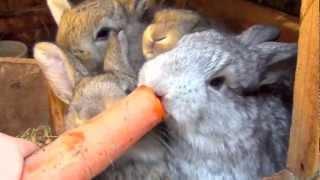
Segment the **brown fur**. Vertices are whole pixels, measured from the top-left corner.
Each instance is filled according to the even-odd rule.
[[[183,35],[188,34],[194,32],[198,32],[209,28],[209,23],[202,17],[197,13],[189,10],[175,9],[165,9],[157,12],[154,17],[153,22],[148,26],[144,32],[143,37],[143,51],[145,58],[150,59],[175,47],[176,43],[181,39]]]
[[[60,10],[63,11],[62,15],[60,19],[58,31],[56,39],[57,44],[75,56],[87,67],[90,72],[102,72],[102,62],[105,55],[107,53],[105,48],[110,38],[106,34],[104,39],[99,39],[98,34],[103,29],[107,29],[107,34],[110,32],[118,32],[122,30],[126,33],[130,47],[129,49],[128,56],[130,60],[130,64],[135,71],[137,73],[144,60],[142,53],[141,45],[142,34],[148,22],[145,22],[145,13],[156,5],[156,0],[95,0],[91,1],[87,0],[74,7]],[[53,7],[52,10],[53,16],[55,13]]]

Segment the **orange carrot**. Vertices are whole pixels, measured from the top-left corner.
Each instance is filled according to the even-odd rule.
[[[86,180],[94,177],[102,171],[116,159],[126,151],[129,147],[135,143],[144,135],[159,123],[161,122],[165,114],[162,104],[151,89],[146,87],[139,87],[132,93],[115,104],[110,108],[97,116],[84,125],[64,133],[52,143],[27,158],[25,162],[22,178],[24,180],[41,180],[45,179],[56,180],[54,179],[65,180],[73,179],[80,180]]]

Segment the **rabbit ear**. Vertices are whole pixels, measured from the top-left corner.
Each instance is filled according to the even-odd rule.
[[[65,11],[71,9],[71,3],[67,0],[47,0],[47,4],[56,23],[57,24],[59,25],[60,20],[62,16]]]
[[[295,61],[297,53],[297,44],[293,43],[268,42],[265,42],[249,48],[259,53],[263,60],[261,65],[266,67],[265,68],[265,74],[260,81],[260,85],[272,84],[281,79],[285,76],[289,76],[293,73],[296,61]]]
[[[108,41],[106,55],[104,61],[104,70],[107,71],[114,71],[114,70],[123,72],[124,73],[133,75],[134,74],[135,74],[129,63],[128,58],[128,42],[126,36],[123,31],[118,32],[120,33],[111,32],[110,37]]]
[[[283,61],[269,66],[261,80],[259,84],[259,86],[274,84],[280,80],[281,80],[281,83],[287,85],[287,86],[291,86],[291,84],[293,81],[296,64],[296,61],[292,60],[292,58],[287,61]]]
[[[244,44],[248,46],[253,45],[259,44],[267,41],[271,41],[277,39],[280,34],[280,30],[277,27],[265,25],[254,25],[249,28],[236,37],[238,39]]]
[[[293,58],[297,55],[297,44],[295,43],[289,43],[271,42],[266,42],[250,47],[248,47],[252,50],[257,51],[265,60],[266,58],[266,65],[269,66],[273,64],[277,63],[281,61],[291,60]]]
[[[129,3],[128,3],[129,5],[128,10],[129,8],[129,12],[134,12],[139,18],[143,16],[145,13],[145,12],[150,10],[156,7],[157,3],[157,0],[133,0]]]
[[[75,69],[72,64],[68,60],[66,54],[59,48],[55,44],[42,42],[35,45],[34,50],[34,57],[38,63],[41,69],[49,83],[50,87],[52,88],[54,92],[60,99],[66,103],[69,103],[72,97],[74,87],[78,78]]]

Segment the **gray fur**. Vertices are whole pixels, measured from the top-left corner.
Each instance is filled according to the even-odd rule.
[[[280,30],[277,28],[273,26],[266,25],[262,25],[258,24],[260,25],[254,25],[249,28],[236,37],[237,38],[245,45],[253,45],[262,43],[268,41],[276,40],[280,34]]]
[[[223,179],[252,180],[267,176],[279,170],[285,166],[290,120],[290,113],[282,104],[280,99],[270,94],[259,94],[252,96],[243,96],[234,90],[242,91],[247,88],[257,89],[261,80],[261,76],[268,65],[267,61],[271,58],[282,54],[285,50],[288,56],[294,56],[297,52],[294,44],[281,43],[281,48],[276,51],[271,48],[260,51],[240,41],[235,37],[223,35],[213,30],[185,35],[179,42],[176,48],[158,56],[144,65],[140,71],[139,83],[152,87],[156,92],[160,96],[168,113],[171,117],[166,121],[171,139],[170,146],[171,151],[167,155],[169,165],[170,179]],[[227,80],[221,87],[210,86],[209,82],[213,79],[222,76]],[[272,53],[274,56],[264,56]],[[256,45],[260,43],[252,43]]]

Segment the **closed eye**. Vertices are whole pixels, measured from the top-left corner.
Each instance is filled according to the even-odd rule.
[[[100,29],[97,34],[95,40],[98,41],[102,41],[107,40],[111,31],[111,29],[107,27],[104,27]]]

